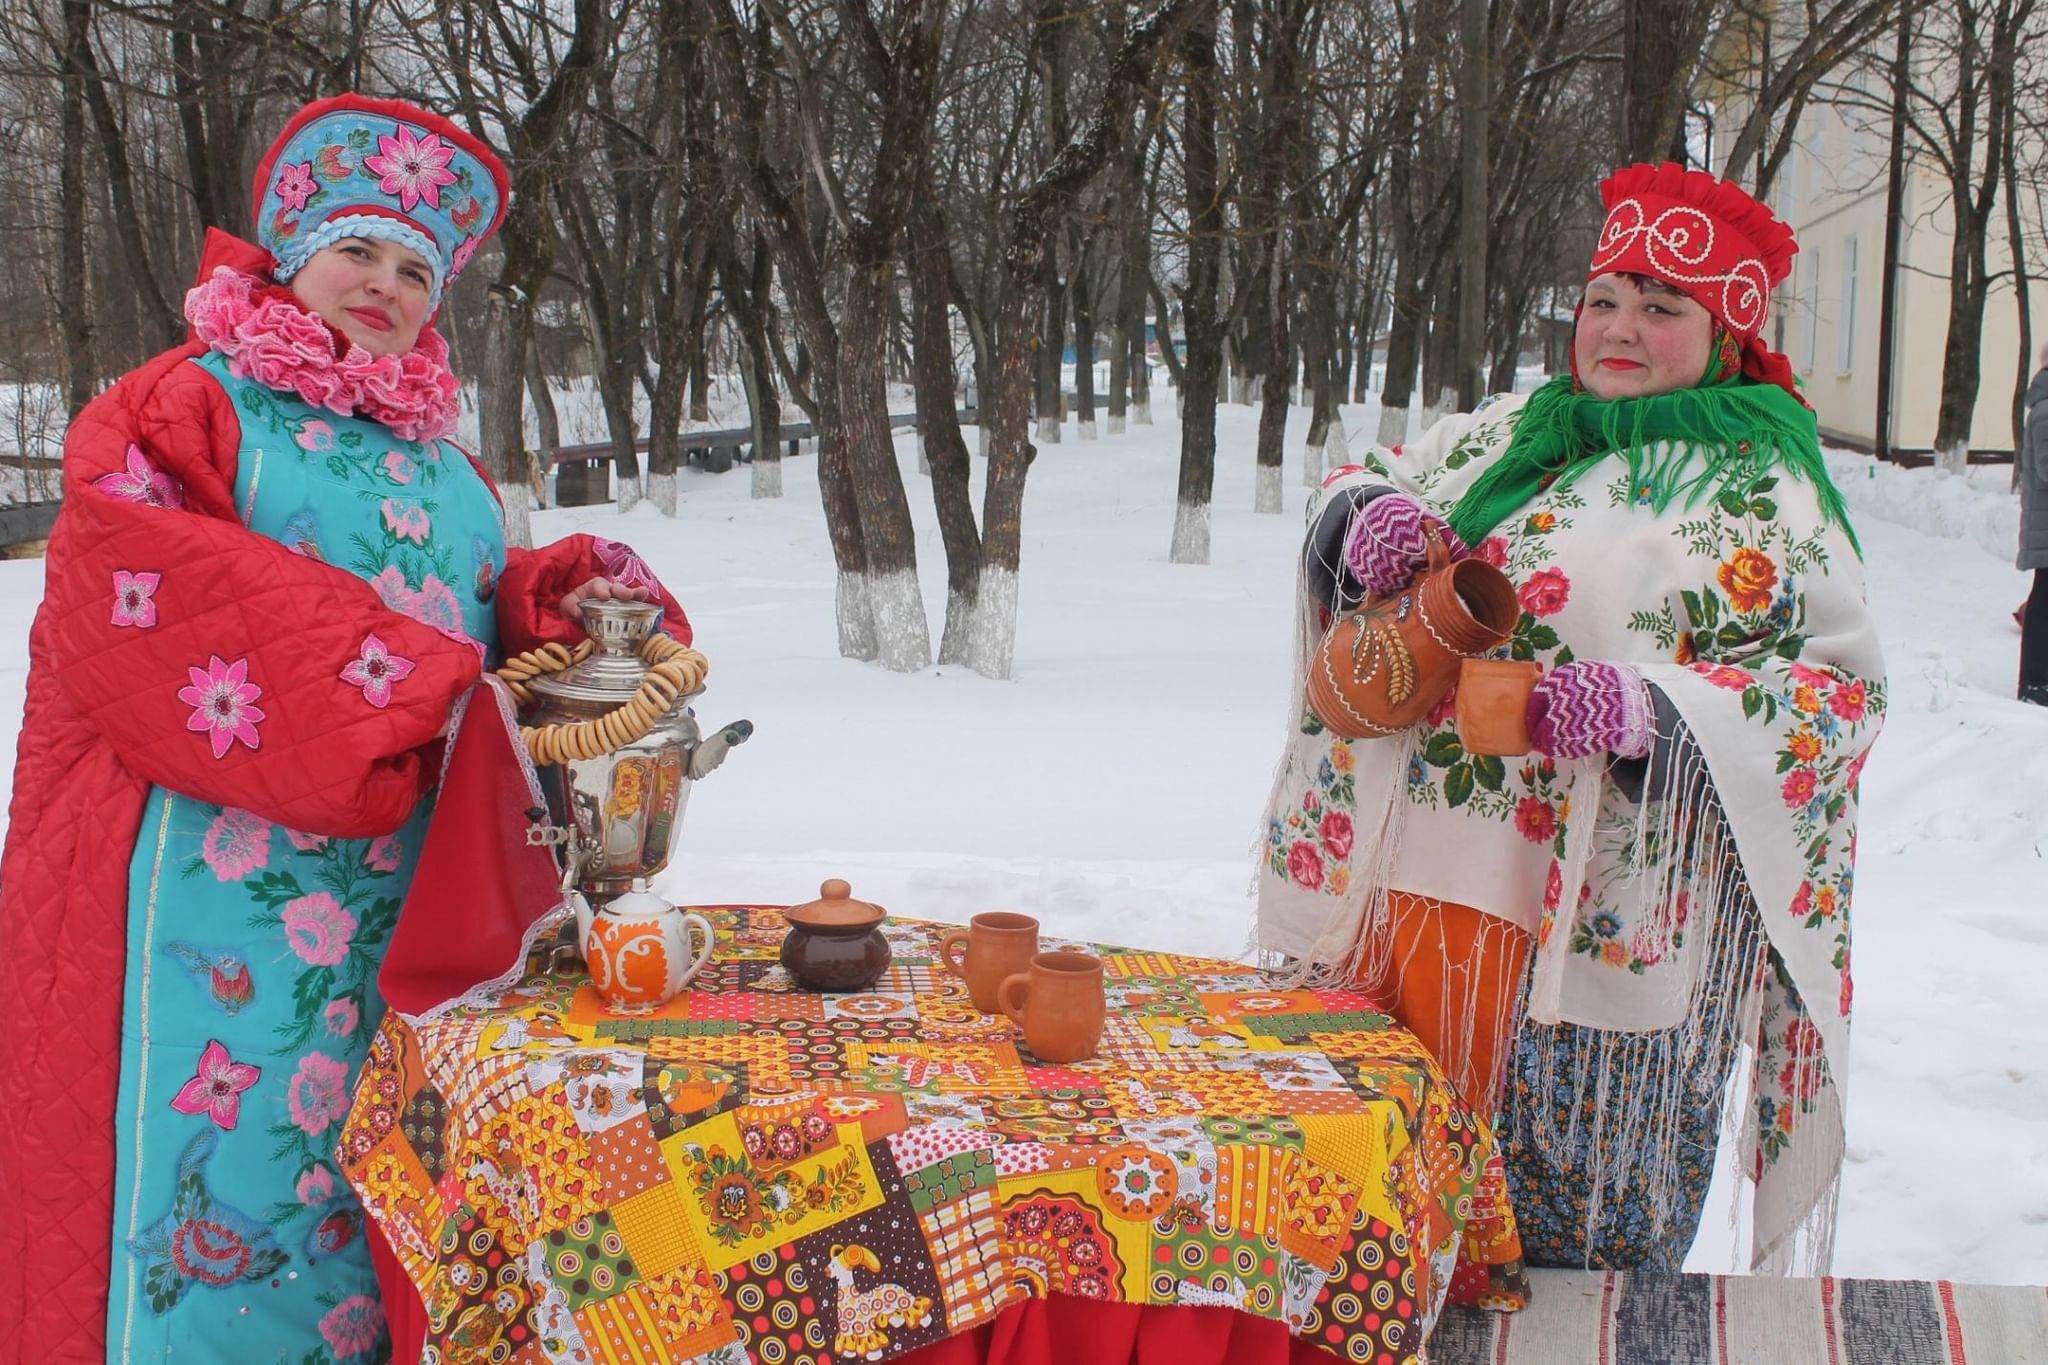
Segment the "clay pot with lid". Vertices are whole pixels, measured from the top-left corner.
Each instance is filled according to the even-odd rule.
[[[890,965],[892,951],[880,927],[887,914],[880,906],[851,898],[850,883],[836,878],[821,883],[820,899],[787,908],[783,913],[790,927],[780,952],[780,961],[794,980],[806,989],[834,993],[850,993],[870,990]]]
[[[1439,534],[1429,529],[1429,565],[1408,588],[1335,617],[1308,663],[1305,698],[1312,713],[1334,734],[1353,739],[1390,736],[1421,721],[1455,684],[1463,661],[1486,654],[1509,638],[1521,612],[1512,583],[1500,569],[1474,557],[1452,562]]]

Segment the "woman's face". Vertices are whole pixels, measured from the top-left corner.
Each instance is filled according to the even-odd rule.
[[[1586,389],[1602,399],[1645,397],[1697,385],[1703,377],[1714,345],[1714,322],[1704,307],[1659,281],[1648,280],[1641,284],[1626,274],[1608,273],[1596,277],[1587,284],[1574,335],[1574,357],[1579,378]]]
[[[343,333],[354,344],[377,356],[402,354],[414,347],[428,314],[433,275],[427,261],[407,246],[377,238],[345,238],[316,252],[289,282],[291,290],[306,307]]]

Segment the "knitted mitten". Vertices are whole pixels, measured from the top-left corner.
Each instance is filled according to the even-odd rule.
[[[1372,597],[1386,596],[1406,588],[1428,559],[1425,525],[1435,525],[1454,561],[1469,553],[1459,538],[1440,518],[1425,510],[1420,502],[1407,494],[1390,493],[1368,502],[1353,519],[1344,549],[1347,566]]]
[[[1634,667],[1595,661],[1572,661],[1549,671],[1536,685],[1527,705],[1526,723],[1534,750],[1552,758],[1573,759],[1608,750],[1623,759],[1648,756],[1655,736],[1654,704],[1648,683]]]

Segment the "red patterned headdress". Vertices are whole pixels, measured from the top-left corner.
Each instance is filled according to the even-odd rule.
[[[1614,173],[1600,187],[1607,214],[1588,270],[1588,279],[1607,273],[1637,273],[1666,282],[1705,308],[1740,346],[1744,373],[1797,394],[1789,362],[1762,339],[1771,293],[1788,275],[1797,246],[1790,228],[1739,186],[1704,172],[1668,162],[1657,165],[1637,164]]]

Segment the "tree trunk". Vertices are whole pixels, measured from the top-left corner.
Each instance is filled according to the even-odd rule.
[[[736,246],[728,241],[719,264],[722,291],[740,329],[742,346],[740,363],[748,400],[752,441],[750,494],[754,499],[779,498],[783,495],[780,428],[781,414],[772,354],[766,331],[772,284],[767,244],[757,235],[753,242],[752,270],[743,277]]]
[[[61,54],[58,294],[58,322],[62,333],[65,399],[68,416],[74,418],[92,397],[96,382],[88,304],[87,249],[87,199],[85,185],[85,110],[83,50],[89,42],[90,6],[77,0],[65,4],[65,42]]]
[[[1084,440],[1096,440],[1093,368],[1095,355],[1094,340],[1094,319],[1091,306],[1090,237],[1085,237],[1070,280],[1075,354],[1075,418],[1079,437]]]
[[[524,359],[531,330],[531,310],[524,292],[501,283],[490,286],[486,311],[483,361],[478,378],[481,459],[498,486],[504,507],[508,546],[531,548],[531,460],[525,447],[523,429]]]
[[[1158,282],[1148,276],[1147,285],[1155,310],[1154,331],[1162,361],[1168,371],[1170,382],[1178,393],[1184,393],[1186,379],[1180,354],[1173,344],[1168,301]]]
[[[1038,399],[1037,440],[1047,445],[1062,442],[1062,425],[1065,417],[1062,372],[1065,329],[1065,288],[1057,276],[1056,252],[1049,250],[1040,286],[1042,297],[1040,342],[1037,353]]]
[[[1278,514],[1281,510],[1281,489],[1285,431],[1288,416],[1292,373],[1292,339],[1290,334],[1288,268],[1284,234],[1274,232],[1264,274],[1267,285],[1265,353],[1262,401],[1256,447],[1254,512]]]
[[[1420,248],[1420,233],[1409,233],[1409,240],[1399,244],[1391,302],[1392,314],[1388,333],[1386,368],[1381,391],[1381,416],[1375,444],[1389,448],[1403,444],[1408,438],[1414,382],[1420,352],[1427,302],[1420,263],[1415,257]]]
[[[1215,463],[1217,382],[1221,364],[1218,305],[1218,269],[1223,225],[1216,138],[1216,18],[1213,0],[1202,0],[1180,44],[1187,78],[1183,119],[1184,176],[1189,218],[1188,276],[1183,322],[1188,344],[1182,400],[1182,443],[1175,523],[1169,557],[1171,563],[1209,563],[1210,515]]]
[[[955,396],[956,387],[949,308],[949,262],[945,224],[934,199],[926,197],[912,212],[908,266],[911,281],[914,377],[919,435],[931,473],[931,486],[948,564],[948,597],[938,663],[963,664],[969,662],[974,617],[982,567],[982,549],[972,503],[970,458],[958,420]]]
[[[526,353],[525,377],[528,394],[533,401],[537,417],[538,447],[532,466],[534,473],[532,488],[537,505],[545,506],[543,474],[554,452],[562,445],[558,415],[540,359],[537,341],[530,339]]]
[[[840,417],[848,448],[867,559],[868,595],[874,618],[879,663],[892,671],[907,672],[925,668],[931,661],[929,628],[917,579],[914,533],[888,420],[884,355],[890,318],[888,296],[893,287],[893,261],[888,241],[849,243],[844,316],[839,332],[838,385]]]

